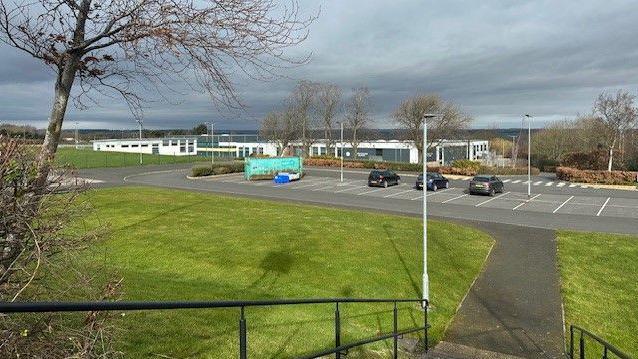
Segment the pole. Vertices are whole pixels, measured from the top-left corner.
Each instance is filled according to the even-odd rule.
[[[143,164],[142,145],[142,121],[140,120],[138,121],[139,127],[139,160],[141,166]]]
[[[214,124],[213,122],[209,123],[211,124],[211,166],[214,165]]]
[[[502,166],[504,169],[505,165],[505,157],[503,156],[505,156],[504,152],[505,148],[504,142],[506,141],[502,141]]]
[[[529,115],[527,115],[528,121],[528,197],[531,197],[531,119]]]
[[[340,181],[343,182],[343,170],[344,160],[343,149],[344,151],[343,144],[343,122],[340,122],[340,138],[341,136],[340,143],[341,152],[340,155]]]
[[[78,123],[76,120],[75,125],[75,145],[76,151],[79,147],[78,130]]]
[[[427,266],[427,202],[426,198],[427,186],[427,123],[428,119],[436,117],[438,115],[429,114],[425,114],[423,118],[423,141],[422,148],[423,174],[422,172],[423,180],[423,196],[422,200],[423,210],[423,292],[424,306],[429,300],[429,280]],[[428,307],[423,307],[426,312]]]

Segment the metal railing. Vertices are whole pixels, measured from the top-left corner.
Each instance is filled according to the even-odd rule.
[[[568,357],[572,359],[576,358],[583,359],[587,358],[586,349],[586,339],[588,338],[592,339],[600,346],[602,346],[602,358],[605,359],[609,358],[609,353],[613,354],[617,357],[623,359],[631,359],[633,358],[595,334],[592,333],[587,330],[575,325],[570,325],[570,337]],[[578,353],[575,352],[575,332],[579,332],[578,345]]]
[[[189,309],[239,308],[238,338],[240,359],[246,359],[248,355],[247,349],[248,341],[245,311],[249,307],[320,304],[335,304],[334,321],[334,347],[310,354],[301,356],[300,358],[316,358],[332,354],[338,359],[345,355],[349,349],[378,341],[393,339],[393,358],[397,358],[398,352],[398,339],[406,334],[423,331],[424,337],[424,347],[428,352],[428,331],[429,327],[427,310],[423,310],[424,316],[423,326],[406,329],[398,330],[398,303],[417,303],[423,308],[428,309],[428,301],[421,299],[369,299],[347,298],[329,298],[325,299],[294,299],[272,300],[225,301],[157,302],[26,302],[0,303],[0,313],[6,314],[13,313],[71,312],[100,311],[125,311],[148,310]],[[393,305],[393,329],[392,333],[387,333],[345,344],[341,343],[341,318],[339,305],[345,303],[387,303]]]

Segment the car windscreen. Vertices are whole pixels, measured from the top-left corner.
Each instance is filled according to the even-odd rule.
[[[483,177],[477,176],[473,178],[473,181],[480,182],[488,182],[490,181],[489,177]]]

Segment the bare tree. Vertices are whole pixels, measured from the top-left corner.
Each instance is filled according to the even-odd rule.
[[[407,131],[407,135],[408,139],[414,141],[419,153],[419,162],[423,162],[423,115],[429,113],[437,113],[443,115],[429,120],[428,127],[428,142],[427,147],[430,148],[445,138],[450,138],[456,136],[461,130],[466,129],[473,120],[471,117],[463,113],[456,105],[443,101],[438,95],[431,94],[427,95],[419,95],[403,101],[395,111],[393,115],[394,121]]]
[[[317,110],[322,122],[324,134],[324,139],[326,139],[326,154],[334,153],[335,140],[333,138],[333,131],[339,108],[341,102],[342,90],[337,85],[331,84],[323,84],[319,85]]]
[[[44,141],[38,159],[38,184],[43,187],[50,169],[50,161],[55,155],[69,99],[74,98],[78,107],[96,103],[98,95],[121,96],[135,115],[139,117],[144,99],[141,92],[160,92],[172,89],[175,81],[179,80],[194,88],[202,88],[216,101],[232,107],[241,107],[230,77],[236,67],[255,78],[269,78],[276,74],[276,70],[284,66],[304,63],[308,58],[289,58],[283,50],[306,39],[308,26],[314,18],[300,19],[298,2],[291,0],[289,7],[281,7],[271,0],[207,0],[196,2],[189,0],[0,0],[0,41],[27,53],[51,68],[55,75],[54,98]]]
[[[284,153],[284,149],[290,145],[297,138],[298,134],[297,125],[291,112],[289,111],[285,111],[281,112],[272,112],[266,115],[261,124],[260,131],[260,136],[275,143],[277,147],[277,155],[280,156]]]
[[[288,110],[297,124],[302,147],[302,157],[309,157],[309,150],[312,144],[316,141],[315,134],[317,123],[314,111],[317,94],[318,84],[307,80],[302,80],[296,85],[287,101]]]
[[[602,92],[594,103],[594,114],[598,116],[603,128],[599,135],[603,140],[609,155],[607,170],[612,171],[614,151],[627,131],[635,127],[638,122],[638,110],[634,105],[635,96],[623,90],[620,90],[614,95]]]
[[[370,93],[368,87],[362,87],[353,90],[352,96],[346,107],[346,121],[348,129],[351,135],[349,141],[353,149],[353,155],[356,159],[358,152],[358,147],[362,139],[362,132],[367,127],[371,120],[370,111]]]
[[[84,268],[79,268],[80,262],[76,260],[81,250],[90,246],[98,237],[99,232],[90,229],[85,231],[69,230],[70,224],[80,225],[91,209],[86,202],[78,199],[85,186],[75,180],[73,174],[67,170],[58,169],[47,178],[44,188],[39,188],[35,185],[37,148],[21,141],[0,136],[0,302],[29,301],[66,295],[71,291],[86,298],[98,300],[115,299],[120,281],[102,283]],[[45,357],[49,358],[68,357],[114,357],[109,334],[111,328],[106,322],[110,313],[89,313],[79,326],[54,316],[0,316],[0,357]]]

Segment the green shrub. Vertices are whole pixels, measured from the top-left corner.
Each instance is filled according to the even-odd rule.
[[[214,175],[218,175],[232,173],[238,173],[244,171],[244,163],[239,161],[229,162],[216,163],[212,165],[202,166],[193,167],[191,171],[191,177],[198,177]]]
[[[477,174],[482,174],[505,175],[528,175],[528,167],[499,167],[485,166],[481,166],[477,172]],[[535,167],[531,167],[531,175],[536,175],[540,174],[540,170]]]
[[[481,163],[477,161],[467,160],[468,159],[464,159],[460,160],[454,160],[452,163],[452,167],[462,169],[468,169],[477,171],[481,168]]]
[[[567,167],[558,167],[556,170],[556,175],[558,179],[568,181],[588,183],[593,183],[615,185],[626,185],[635,184],[638,172],[624,171],[611,171],[611,172],[600,170],[583,170]]]

